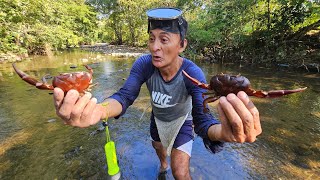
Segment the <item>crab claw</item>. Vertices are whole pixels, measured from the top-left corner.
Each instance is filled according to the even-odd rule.
[[[272,98],[279,97],[290,94],[304,91],[304,90],[308,88],[307,87],[301,88],[300,88],[292,90],[276,90],[268,91],[264,91],[258,90],[260,91],[254,91],[253,89],[252,94],[247,94],[249,95],[262,98]]]
[[[201,88],[206,89],[211,89],[209,84],[202,83],[198,80],[192,77],[183,70],[182,69],[183,74],[189,79],[193,82],[192,83],[196,85]]]
[[[34,86],[39,89],[52,90],[55,88],[52,85],[46,84],[35,79],[24,72],[20,70],[16,67],[15,63],[12,64],[12,65],[16,73],[26,82]]]

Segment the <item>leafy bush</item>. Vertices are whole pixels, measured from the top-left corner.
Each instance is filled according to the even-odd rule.
[[[5,52],[22,53],[27,51],[30,54],[45,54],[48,49],[46,48],[52,48],[56,49],[65,48],[71,46],[77,46],[80,44],[89,44],[97,40],[97,22],[96,13],[92,7],[79,0],[56,0],[58,1],[44,0],[40,1],[34,0],[24,0],[18,1],[14,0],[10,1],[4,0],[0,0],[0,43],[1,41],[0,51]]]

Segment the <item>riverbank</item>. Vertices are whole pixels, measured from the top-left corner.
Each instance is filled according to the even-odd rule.
[[[29,57],[27,53],[23,54],[6,53],[0,53],[0,64],[5,63],[9,63],[21,61],[28,58]]]
[[[148,49],[147,48],[137,47],[133,47],[125,45],[110,45],[106,43],[98,43],[94,45],[82,45],[79,47],[73,49],[78,49],[86,51],[95,52],[97,52],[113,56],[126,57],[137,57],[143,54],[149,53]],[[5,63],[9,63],[22,61],[29,58],[28,54],[22,54],[4,53],[0,53],[0,64]],[[53,52],[50,53],[54,53],[54,50]]]
[[[80,49],[93,52],[98,52],[113,56],[119,56],[128,57],[132,56],[135,57],[139,56],[143,54],[149,53],[148,49],[147,48],[137,47],[133,47],[125,45],[110,45],[106,43],[98,43],[94,45],[84,45],[80,46]]]
[[[145,48],[142,47],[134,47],[126,45],[112,45],[105,43],[98,43],[94,45],[82,45],[76,48],[70,48],[73,49],[79,49],[84,51],[95,52],[101,53],[113,56],[122,57],[138,57],[144,54],[150,53],[149,52],[146,46]],[[320,65],[318,62],[319,55],[313,51],[312,55],[305,55],[303,59],[306,59],[298,63],[291,64],[286,62],[282,63],[265,63],[264,66],[268,67],[272,66],[278,69],[291,71],[292,70],[296,71],[316,73],[320,73]],[[232,64],[236,65],[240,64],[240,66],[260,66],[264,63],[258,63],[259,61],[255,63],[250,62],[247,58],[239,57],[231,57],[225,56],[223,64],[227,64],[231,65]],[[28,54],[18,55],[10,53],[6,54],[0,52],[0,63],[10,63],[24,60],[30,58]],[[220,58],[211,52],[204,52],[196,58],[208,63],[222,63]],[[307,59],[313,59],[309,62]],[[229,61],[227,60],[232,59],[234,60]],[[248,59],[254,59],[253,57]]]

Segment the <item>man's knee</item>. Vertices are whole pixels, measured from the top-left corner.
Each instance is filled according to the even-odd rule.
[[[172,173],[176,180],[177,179],[191,179],[189,170],[189,166],[190,156],[186,153],[176,149],[174,149],[172,150],[171,159],[171,163]]]
[[[175,168],[172,168],[172,173],[175,179],[184,179],[182,180],[190,179],[190,177],[189,168],[184,168],[179,167]]]

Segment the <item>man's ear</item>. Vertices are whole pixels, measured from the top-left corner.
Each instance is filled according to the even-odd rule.
[[[180,42],[180,48],[179,53],[181,53],[186,49],[187,45],[187,39],[184,39],[184,40]]]

